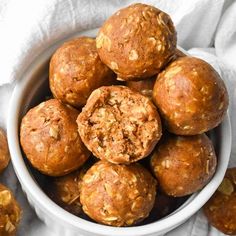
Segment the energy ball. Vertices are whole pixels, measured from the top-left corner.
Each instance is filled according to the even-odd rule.
[[[87,170],[86,168],[82,168],[82,169],[77,170],[67,175],[60,177],[53,178],[48,185],[47,192],[51,199],[55,202],[60,206],[69,212],[75,215],[80,215],[82,212],[82,207],[80,201],[80,194],[82,179]]]
[[[50,88],[54,96],[55,97],[63,102],[71,105],[76,107],[80,107],[85,104],[87,99],[93,90],[103,85],[110,85],[116,82],[115,78],[115,74],[105,65],[101,61],[97,53],[95,39],[90,38],[86,37],[81,37],[69,41],[63,44],[54,54],[51,59],[50,64],[49,80],[50,84]]]
[[[83,144],[77,130],[76,119],[79,113],[77,110],[68,105],[65,105],[56,99],[51,99],[42,103],[28,111],[22,120],[20,131],[20,139],[23,150],[33,167],[34,167],[44,174],[52,176],[63,176],[82,166],[89,157],[90,153]]]
[[[96,44],[98,51],[98,53],[102,61],[114,71],[116,72],[121,80],[135,80],[138,78],[148,78],[158,73],[171,59],[174,55],[176,47],[176,32],[172,21],[168,14],[152,6],[138,3],[122,9],[117,12],[106,21],[101,28],[96,39]]]
[[[159,109],[169,132],[180,135],[194,135],[203,133],[218,126],[222,121],[227,111],[229,100],[227,91],[223,81],[213,67],[201,59],[185,56],[187,57],[181,57],[169,64],[162,73],[159,74],[155,83],[153,91],[153,100]]]
[[[156,192],[156,181],[148,171],[138,163],[127,165],[118,165],[103,161],[99,161],[89,169],[83,178],[81,190],[81,201],[84,212],[98,223],[115,226],[128,226],[133,225],[141,221],[148,216],[154,204]]]
[[[173,136],[175,135],[166,136],[156,148],[151,158],[151,167],[155,176],[156,176],[163,192],[170,196],[179,197],[191,194],[203,188],[209,181],[215,172],[217,159],[215,153],[211,140],[204,134],[193,136]]]
[[[143,158],[149,155],[160,138],[162,133],[161,123],[159,115],[155,107],[148,98],[124,86],[109,86],[99,88],[92,93],[77,120],[79,134],[84,143],[91,152],[97,157],[103,160],[118,164],[127,164]]]
[[[145,96],[146,96],[151,99],[152,99],[153,88],[155,83],[156,77],[153,77],[148,79],[137,81],[128,81],[126,82],[126,86],[140,93]]]
[[[0,131],[0,173],[6,168],[10,160],[10,156],[8,147],[7,138],[5,133],[1,128]]]
[[[22,213],[20,208],[12,193],[8,188],[1,184],[0,185],[0,235],[3,236],[12,236],[16,235],[16,230],[21,218],[21,213]]]
[[[227,170],[226,174],[221,184],[217,190],[211,198],[206,204],[204,207],[204,212],[209,222],[220,231],[228,235],[236,235],[236,168],[232,168]]]

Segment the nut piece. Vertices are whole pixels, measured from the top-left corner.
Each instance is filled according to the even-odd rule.
[[[80,107],[85,104],[87,99],[93,90],[103,85],[109,85],[116,84],[115,75],[107,66],[102,63],[99,57],[97,52],[95,43],[95,39],[87,37],[81,37],[69,41],[65,43],[59,48],[57,50],[52,57],[50,63],[50,69],[49,76],[50,88],[54,96],[55,97],[63,102],[71,105],[76,107]]]
[[[6,190],[4,190],[0,192],[0,205],[5,207],[6,206],[11,202],[11,195],[10,191]]]
[[[50,198],[60,206],[69,212],[77,216],[82,214],[82,207],[80,201],[80,194],[82,179],[88,168],[89,167],[82,167],[84,168],[75,171],[67,175],[61,177],[57,177],[52,179],[48,185],[47,183],[46,191]]]
[[[22,214],[21,210],[17,202],[9,189],[1,184],[0,185],[0,235],[5,236],[12,236],[16,235],[16,233],[17,227],[21,218],[21,214]]]
[[[45,174],[53,176],[61,176],[69,173],[77,169],[84,164],[90,154],[89,152],[83,144],[77,131],[76,119],[79,113],[76,109],[62,103],[55,99],[50,99],[29,110],[22,120],[20,134],[20,141],[26,156],[34,167]]]
[[[175,56],[176,44],[176,31],[169,15],[152,6],[138,3],[139,4],[133,4],[120,10],[109,18],[103,25],[100,30],[96,39],[96,44],[99,56],[103,62],[118,74],[118,77],[124,80],[135,80],[138,78],[148,78],[156,74]],[[113,66],[112,62],[116,62],[117,66]]]
[[[10,160],[10,156],[8,147],[7,138],[5,133],[1,128],[0,131],[0,173],[6,168]]]
[[[99,223],[115,226],[128,226],[133,225],[141,221],[148,216],[154,204],[156,192],[156,181],[146,169],[139,164],[121,165],[117,165],[104,161],[99,161],[89,169],[83,178],[81,192],[81,201],[84,212],[93,219]]]
[[[204,206],[203,209],[206,216],[210,224],[211,224],[219,230],[225,234],[230,235],[235,235],[236,233],[236,168],[231,168],[226,171],[225,177],[218,189],[211,198]]]
[[[206,185],[213,175],[215,171],[217,161],[213,145],[210,139],[204,134],[193,136],[178,136],[170,135],[165,137],[156,148],[151,158],[151,165],[153,172],[157,178],[161,188],[167,195],[177,197],[189,195],[201,189]]]
[[[162,133],[161,123],[159,115],[155,107],[148,98],[124,86],[110,86],[106,87],[102,87],[94,91],[88,99],[87,103],[78,117],[77,121],[79,134],[84,143],[91,152],[98,158],[114,163],[131,163],[148,156],[151,152],[160,138]]]
[[[209,64],[202,60],[197,58],[184,56],[186,57],[180,57],[168,65],[158,76],[153,89],[153,100],[159,109],[168,130],[173,133],[180,135],[194,135],[203,133],[219,125],[222,121],[227,111],[229,100],[227,91],[224,83],[218,74]]]

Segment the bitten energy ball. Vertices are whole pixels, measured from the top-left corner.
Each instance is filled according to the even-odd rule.
[[[54,54],[50,62],[50,72],[49,76],[50,86],[52,92],[55,97],[63,102],[71,105],[77,107],[83,106],[86,102],[87,99],[93,90],[103,85],[110,85],[115,83],[114,73],[105,65],[101,61],[96,50],[95,39],[84,37],[75,39],[71,40],[63,44]]]
[[[17,227],[21,218],[21,210],[17,202],[9,189],[1,184],[0,185],[0,235],[3,236],[12,236],[16,235],[16,233]]]
[[[71,213],[76,215],[80,215],[82,212],[82,207],[80,201],[80,194],[82,179],[87,170],[86,168],[82,168],[82,169],[77,170],[67,175],[60,177],[53,178],[50,182],[47,187],[48,187],[46,191],[53,201],[54,201],[63,208]]]
[[[96,44],[100,58],[104,63],[117,73],[121,80],[135,80],[138,78],[148,78],[158,73],[171,59],[175,52],[176,44],[176,32],[171,19],[168,15],[155,7],[143,4],[133,4],[126,8],[120,10],[110,17],[101,28],[96,39]]]
[[[117,165],[104,161],[100,161],[93,165],[84,176],[81,191],[81,201],[84,212],[97,222],[114,226],[127,226],[135,224],[141,221],[148,216],[154,204],[156,192],[156,181],[146,169],[139,164],[123,165]]]
[[[160,138],[162,130],[159,115],[155,107],[148,98],[124,86],[109,86],[99,88],[92,93],[77,120],[78,128],[81,138],[87,147],[96,157],[114,163],[132,163],[149,155]]]
[[[126,86],[140,93],[145,96],[146,96],[151,99],[152,99],[153,88],[155,83],[156,77],[153,77],[148,79],[137,81],[128,81],[126,82]]]
[[[159,108],[168,130],[173,133],[181,135],[193,135],[205,132],[219,125],[223,119],[228,107],[228,94],[224,83],[216,71],[206,62],[200,59],[192,57],[181,57],[168,65],[163,72],[159,74],[153,89],[153,101]]]
[[[193,136],[177,136],[171,135],[167,137],[158,145],[151,158],[151,165],[153,172],[157,178],[161,188],[167,195],[178,197],[191,194],[199,190],[205,186],[214,174],[216,166],[216,158],[214,149],[211,140],[204,134]]]
[[[7,138],[5,133],[1,128],[0,130],[0,173],[6,168],[9,162],[10,158],[10,156],[8,147]]]
[[[225,234],[230,235],[236,235],[236,168],[232,168],[227,170],[226,174],[221,184],[210,200],[208,201],[204,207],[204,212],[210,223],[219,230]]]
[[[89,152],[83,144],[77,131],[76,119],[79,113],[76,109],[62,103],[55,99],[52,99],[42,103],[28,111],[22,120],[20,132],[20,139],[23,150],[29,160],[34,167],[45,174],[53,176],[61,176],[69,173],[83,165],[89,156]]]

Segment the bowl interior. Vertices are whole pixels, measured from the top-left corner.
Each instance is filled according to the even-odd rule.
[[[218,164],[216,173],[210,182],[199,192],[194,194],[187,198],[181,199],[172,213],[155,222],[155,218],[150,221],[144,221],[144,225],[129,227],[118,228],[100,225],[74,216],[62,209],[57,207],[45,194],[42,190],[47,183],[47,178],[31,167],[27,160],[23,157],[23,153],[20,148],[19,137],[19,126],[22,118],[28,110],[41,102],[51,96],[48,81],[48,66],[50,57],[61,42],[59,42],[50,48],[36,59],[38,60],[31,63],[27,71],[17,85],[14,91],[11,102],[8,123],[8,128],[9,146],[12,157],[12,161],[17,175],[23,187],[38,203],[42,205],[49,214],[75,227],[78,227],[90,232],[105,235],[132,235],[134,227],[137,236],[152,232],[170,229],[174,227],[188,218],[198,210],[210,197],[214,192],[222,180],[228,164],[231,145],[231,132],[228,114],[221,125],[209,132],[208,134],[214,144],[215,150],[218,157]],[[97,30],[93,30],[79,35],[95,36]],[[38,198],[40,194],[41,199]],[[95,224],[96,228],[94,229]]]
[[[30,89],[30,92],[27,97],[24,97],[22,104],[24,104],[23,108],[20,115],[19,120],[20,121],[29,109],[37,105],[41,102],[53,97],[49,88],[48,75],[48,60],[39,70],[35,72],[34,78],[37,78],[38,82],[33,85],[29,85]],[[31,166],[27,159],[24,155],[22,151],[27,168],[30,174],[35,181],[36,184],[44,191],[47,187],[48,177],[42,174]],[[219,133],[221,129],[217,128],[207,133],[210,138],[213,141],[217,156],[219,155],[220,140],[216,137],[220,136],[216,133]],[[176,198],[176,202],[171,213],[172,214],[188,200],[192,196],[188,196],[181,198]],[[157,221],[153,215],[139,225],[143,225]],[[84,219],[89,220],[87,217]],[[83,214],[81,217],[84,218]]]
[[[38,84],[34,84],[34,87],[31,87],[31,91],[28,95],[24,100],[23,102],[24,106],[22,110],[20,115],[19,120],[20,121],[30,108],[31,108],[37,105],[41,102],[53,97],[50,91],[48,81],[47,68],[45,68],[45,75],[41,75],[35,74],[38,78]],[[22,152],[27,169],[31,176],[35,181],[36,184],[45,192],[45,190],[51,186],[47,186],[48,183],[50,178],[42,174],[31,166],[31,165],[25,156],[22,150]],[[174,202],[175,202],[173,208],[170,213],[174,212],[176,210],[189,199],[190,196],[185,196],[187,197],[176,198]],[[154,216],[154,211],[153,214],[144,221],[139,224],[143,225],[157,221],[158,218]],[[142,161],[141,161],[148,169],[148,158],[146,158]],[[85,219],[91,221],[93,221],[84,215],[79,216]],[[215,136],[211,131],[213,137]]]

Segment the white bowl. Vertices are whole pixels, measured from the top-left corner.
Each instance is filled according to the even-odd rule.
[[[73,236],[83,235],[110,236],[156,236],[165,233],[178,226],[190,217],[203,206],[206,201],[210,198],[217,188],[222,180],[228,165],[231,147],[231,129],[228,113],[220,126],[209,133],[215,145],[218,158],[218,164],[216,173],[209,183],[200,191],[189,197],[187,201],[174,212],[162,219],[156,222],[140,226],[126,227],[120,227],[120,228],[102,225],[84,220],[69,213],[58,206],[42,191],[31,170],[24,159],[20,146],[19,137],[19,126],[23,115],[33,106],[37,104],[44,99],[45,95],[49,93],[48,82],[48,65],[50,57],[55,50],[62,42],[61,41],[49,48],[34,61],[29,66],[27,70],[22,77],[18,81],[11,100],[7,126],[9,146],[13,164],[15,171],[31,205],[35,210],[38,216],[55,231],[56,235],[60,236],[64,236],[68,235]],[[93,30],[80,33],[74,36],[85,35],[95,37],[97,29]]]

